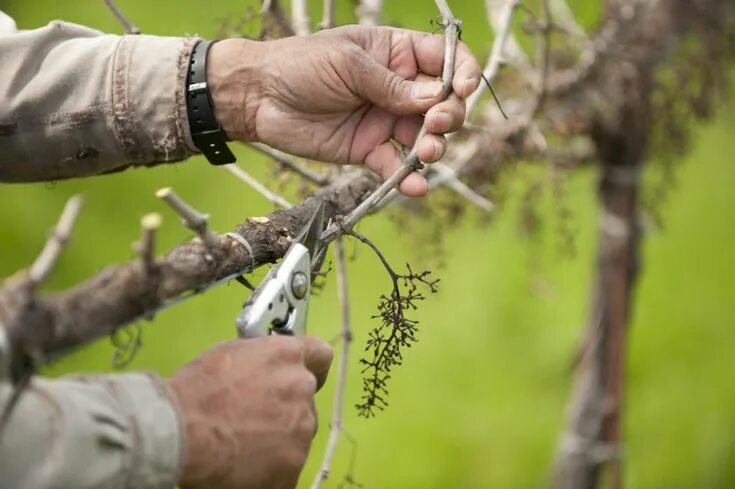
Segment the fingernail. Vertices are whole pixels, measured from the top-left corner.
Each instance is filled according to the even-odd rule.
[[[464,90],[465,94],[469,95],[471,93],[476,89],[479,83],[479,78],[475,77],[467,78],[464,82]]]
[[[452,118],[450,114],[446,112],[441,111],[436,113],[433,117],[432,132],[439,132],[447,130],[451,126]]]
[[[429,99],[437,97],[441,93],[442,87],[441,82],[428,82],[426,83],[418,83],[414,86],[413,91],[413,97],[417,99]]]

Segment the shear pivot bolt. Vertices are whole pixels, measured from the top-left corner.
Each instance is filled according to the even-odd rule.
[[[297,272],[293,274],[291,281],[291,288],[294,295],[298,299],[303,299],[306,295],[308,291],[309,287],[309,282],[305,274],[301,272]]]

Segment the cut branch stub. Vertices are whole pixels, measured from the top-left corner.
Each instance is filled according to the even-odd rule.
[[[28,278],[34,288],[46,280],[53,269],[61,254],[71,237],[71,233],[82,206],[82,198],[79,196],[73,196],[67,202],[64,208],[57,224],[42,251],[28,271]]]
[[[181,216],[184,226],[196,232],[207,246],[211,248],[217,247],[220,241],[219,236],[208,228],[208,215],[201,213],[189,205],[182,199],[169,186],[156,191],[156,196],[164,201],[176,212]]]
[[[160,228],[162,221],[162,217],[157,213],[148,213],[141,220],[141,227],[142,229],[140,242],[136,243],[135,248],[140,257],[146,272],[150,274],[154,266],[155,248],[155,232]]]

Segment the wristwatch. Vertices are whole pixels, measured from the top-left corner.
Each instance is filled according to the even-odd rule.
[[[206,78],[207,55],[210,47],[217,41],[208,41],[200,40],[195,44],[190,57],[186,86],[186,104],[190,130],[193,142],[212,165],[220,165],[234,163],[236,158],[227,145],[227,138],[225,132],[215,118],[214,107]]]

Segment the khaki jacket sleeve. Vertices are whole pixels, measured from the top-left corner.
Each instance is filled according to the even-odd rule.
[[[182,429],[177,410],[164,382],[153,374],[130,374],[68,378],[49,380],[35,378],[20,398],[0,439],[0,489],[172,489],[179,479],[182,462]],[[10,385],[0,383],[0,406],[4,406],[10,394]]]
[[[185,83],[189,56],[195,40],[141,35],[108,35],[82,26],[56,21],[40,29],[19,32],[9,17],[0,12],[0,181],[16,182],[60,179],[117,171],[132,165],[148,165],[181,160],[194,153],[185,106]]]

